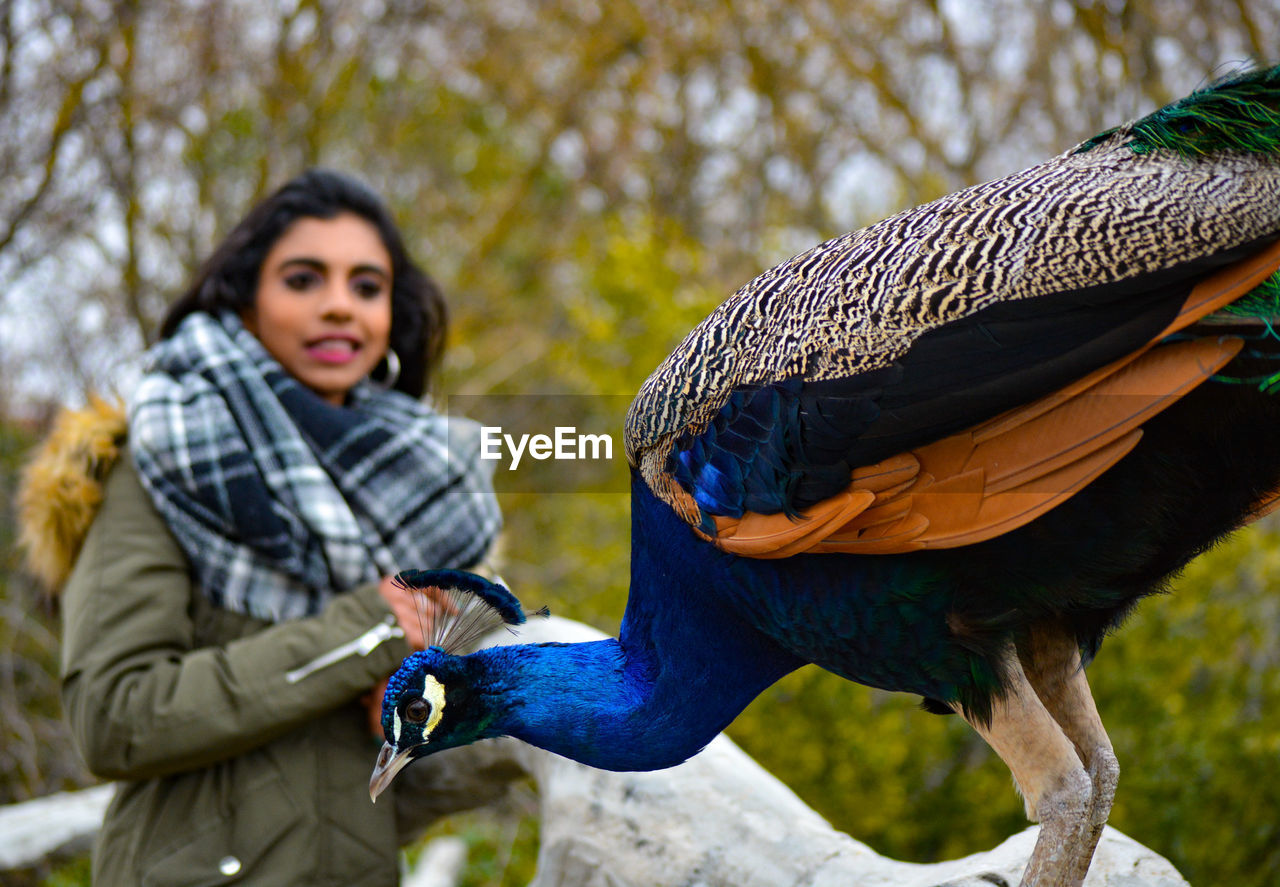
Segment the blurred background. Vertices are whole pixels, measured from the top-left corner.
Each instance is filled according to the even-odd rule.
[[[415,255],[443,285],[453,310],[451,346],[433,397],[443,407],[473,413],[572,397],[579,428],[620,434],[627,397],[702,315],[762,269],[812,244],[952,190],[1018,170],[1251,62],[1280,61],[1279,0],[827,0],[688,2],[665,0],[351,0],[178,0],[0,0],[0,610],[0,804],[90,783],[59,719],[56,610],[19,571],[10,503],[17,470],[58,404],[80,404],[88,393],[128,395],[160,315],[205,255],[254,200],[310,164],[356,173],[389,199]],[[1256,526],[1188,570],[1176,594],[1149,601],[1103,651],[1090,677],[1124,769],[1112,824],[1170,858],[1193,884],[1280,884],[1280,555],[1280,529]],[[919,713],[914,699],[870,691],[807,668],[765,693],[728,732],[837,827],[891,856],[924,862],[986,849],[1026,824],[1006,770],[962,722]],[[574,489],[503,492],[507,523],[504,574],[524,601],[614,631],[622,614],[628,578],[628,504],[619,484],[594,482]],[[470,884],[523,884],[531,875],[538,832],[528,791],[499,811],[443,825],[472,842]],[[0,878],[16,884],[84,884],[84,861],[68,859]]]

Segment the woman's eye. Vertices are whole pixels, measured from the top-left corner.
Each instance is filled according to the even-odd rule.
[[[296,291],[303,291],[316,284],[320,281],[319,275],[312,271],[298,271],[287,274],[284,278],[284,284],[290,289]]]
[[[379,297],[384,291],[384,286],[381,281],[373,278],[358,278],[352,282],[352,288],[356,294],[365,299],[373,299]]]
[[[431,708],[430,704],[421,699],[416,699],[407,704],[405,710],[405,718],[409,723],[420,724],[425,723],[430,716]]]

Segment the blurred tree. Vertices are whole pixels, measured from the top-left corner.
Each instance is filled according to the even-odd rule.
[[[14,535],[13,516],[7,507],[0,511],[0,804],[22,801],[89,784],[91,779],[71,746],[70,731],[61,717],[58,688],[57,619],[48,601],[18,572],[18,555],[12,546]],[[32,428],[5,421],[0,413],[0,503],[12,502],[20,460],[35,438]],[[37,884],[57,870],[60,860],[47,860],[29,870],[0,872],[0,883],[20,887]],[[80,879],[72,883],[88,883],[87,866],[79,865]]]
[[[626,397],[703,313],[762,268],[811,244],[941,193],[1018,169],[1184,92],[1248,59],[1266,60],[1280,33],[1280,0],[1061,0],[1029,5],[1016,0],[736,0],[714,3],[571,0],[181,0],[5,0],[0,3],[0,384],[0,410],[29,414],[40,401],[75,400],[84,390],[128,390],[163,308],[249,202],[310,163],[356,171],[390,199],[415,252],[441,281],[454,307],[452,346],[436,394],[442,404],[479,415],[493,396],[526,398],[526,415],[570,396],[581,428],[619,438]],[[1115,822],[1170,856],[1195,880],[1263,885],[1280,877],[1271,827],[1254,819],[1236,840],[1224,830],[1250,811],[1274,811],[1280,796],[1259,774],[1277,744],[1275,638],[1264,634],[1274,535],[1248,536],[1246,568],[1212,578],[1199,566],[1179,597],[1148,603],[1132,626],[1105,647],[1094,680],[1126,769]],[[875,694],[808,670],[783,683],[741,718],[733,734],[836,823],[891,854],[923,859],[976,849],[1022,826],[1021,808],[1000,768],[959,723],[915,713],[911,700]],[[526,599],[614,629],[626,590],[626,501],[615,475],[586,493],[507,492],[507,576]],[[72,765],[36,763],[54,781]],[[51,695],[31,712],[52,711]]]

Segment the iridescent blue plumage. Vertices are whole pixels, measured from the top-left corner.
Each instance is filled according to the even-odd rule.
[[[639,533],[656,541],[654,548],[634,552],[631,592],[618,639],[587,643],[498,646],[459,656],[434,648],[412,654],[391,678],[384,697],[383,727],[386,740],[402,752],[417,744],[422,755],[491,736],[510,735],[605,770],[650,770],[671,766],[689,758],[721,731],[757,694],[803,661],[758,631],[749,619],[730,616],[723,596],[707,593],[706,578],[696,567],[708,549],[673,519],[669,509],[638,486],[633,520]],[[396,713],[421,696],[425,674],[433,675],[446,689],[442,717],[428,738],[415,731],[408,740],[395,729]],[[722,567],[732,568],[736,560],[712,551]],[[739,579],[731,571],[710,578],[715,583]],[[670,605],[673,592],[686,602],[676,609]],[[666,532],[655,532],[654,521],[667,522]],[[720,642],[710,647],[705,640],[714,633]],[[682,560],[695,569],[679,569]]]

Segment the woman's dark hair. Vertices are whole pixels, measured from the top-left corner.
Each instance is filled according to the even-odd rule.
[[[291,180],[253,208],[228,235],[200,269],[189,289],[171,305],[161,324],[160,338],[169,338],[189,314],[199,311],[215,314],[223,310],[239,312],[253,307],[261,266],[273,245],[291,224],[301,218],[330,219],[342,213],[353,213],[374,225],[391,259],[392,284],[390,346],[400,359],[401,372],[393,387],[416,398],[425,392],[430,375],[442,355],[447,325],[447,310],[439,287],[408,256],[401,236],[387,208],[374,192],[353,178],[329,170],[311,169]]]

